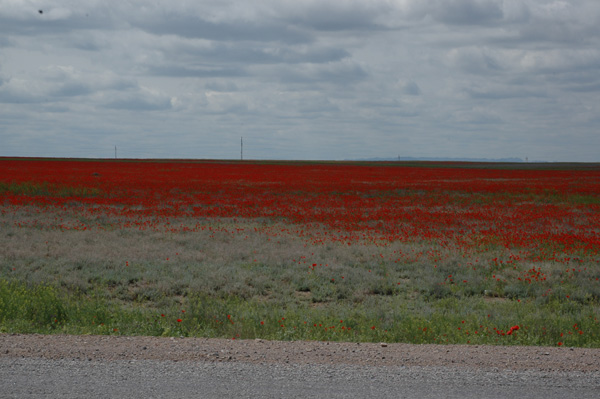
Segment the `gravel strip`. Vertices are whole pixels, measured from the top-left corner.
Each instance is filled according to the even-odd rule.
[[[282,342],[278,341],[143,337],[0,334],[0,358],[31,358],[111,361],[116,360],[142,360],[199,361],[213,363],[232,362],[271,365],[341,365],[387,367],[452,367],[458,369],[497,370],[534,370],[550,372],[600,372],[600,349],[552,347],[486,346],[451,345],[425,345],[370,343],[347,343],[308,341]]]
[[[363,366],[343,364],[328,365],[290,364],[257,364],[238,362],[170,361],[148,360],[87,360],[28,358],[6,358],[0,358],[0,396],[4,398],[40,398],[51,399],[124,397],[133,398],[336,398],[363,397],[392,398],[503,398],[520,397],[532,399],[561,399],[569,397],[596,399],[600,385],[600,372],[556,372],[503,370],[499,371],[485,371],[445,367]]]

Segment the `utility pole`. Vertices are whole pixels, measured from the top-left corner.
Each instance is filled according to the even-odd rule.
[[[241,160],[243,160],[243,137],[241,137]]]
[[[117,159],[117,147],[115,144],[115,159]]]

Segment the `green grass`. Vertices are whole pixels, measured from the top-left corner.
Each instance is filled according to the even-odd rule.
[[[258,338],[280,340],[311,340],[471,344],[530,345],[556,345],[560,342],[567,346],[598,347],[598,312],[580,303],[554,300],[540,306],[533,300],[496,303],[492,306],[482,299],[452,297],[440,300],[410,303],[395,297],[373,298],[355,306],[342,303],[316,308],[291,303],[279,304],[255,300],[243,300],[236,296],[218,297],[196,294],[190,295],[183,306],[174,305],[154,308],[137,304],[118,304],[107,299],[99,292],[86,295],[75,293],[68,294],[49,285],[28,285],[13,281],[0,280],[0,331],[8,333],[124,334],[129,335],[219,337],[243,339]],[[502,335],[498,331],[506,332],[514,325],[520,325],[520,330],[510,335]]]
[[[48,209],[41,215],[34,211],[30,214],[5,214],[0,222],[0,332],[17,333],[117,334],[132,335],[215,337],[243,339],[311,340],[508,345],[554,345],[600,347],[600,273],[598,261],[591,257],[566,261],[550,260],[538,262],[515,258],[506,248],[490,245],[467,254],[452,246],[441,247],[431,242],[378,245],[369,242],[349,247],[343,244],[308,245],[304,239],[288,233],[277,236],[262,234],[256,221],[237,221],[234,225],[245,230],[238,235],[218,228],[233,226],[231,221],[205,221],[212,230],[173,233],[129,230],[56,230],[52,223],[64,223],[67,215],[55,216]],[[17,227],[12,219],[38,218],[37,227]],[[507,336],[506,332],[517,324],[520,329]],[[281,231],[274,224],[271,231]]]

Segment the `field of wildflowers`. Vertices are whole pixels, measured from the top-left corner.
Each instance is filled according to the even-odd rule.
[[[244,338],[491,344],[554,345],[600,347],[600,165],[538,165],[532,164],[269,162],[0,159],[0,332],[23,332],[192,336]]]

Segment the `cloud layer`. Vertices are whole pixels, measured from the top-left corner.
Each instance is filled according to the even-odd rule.
[[[195,1],[162,2],[149,0],[93,1],[56,0],[50,3],[34,0],[0,0],[0,156],[41,156],[112,157],[115,145],[123,157],[238,158],[241,135],[247,159],[340,159],[395,156],[496,158],[513,157],[552,161],[599,161],[600,134],[600,3],[594,0],[317,0]]]

